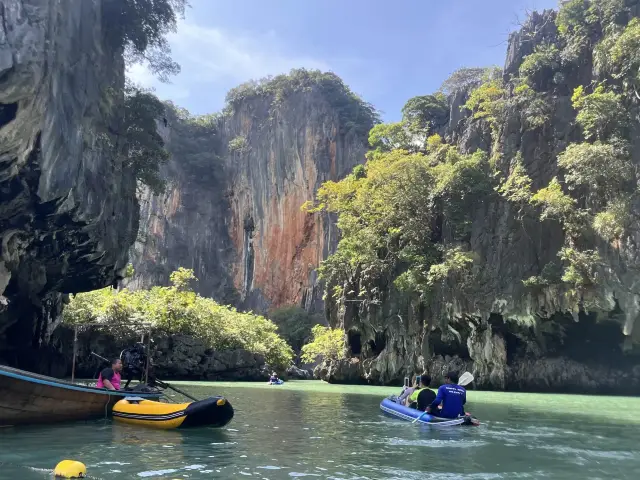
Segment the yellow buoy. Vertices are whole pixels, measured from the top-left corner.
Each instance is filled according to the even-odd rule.
[[[86,473],[86,466],[82,463],[77,461],[71,460],[63,460],[57,464],[54,471],[54,475],[57,477],[68,478],[81,478],[85,477]]]

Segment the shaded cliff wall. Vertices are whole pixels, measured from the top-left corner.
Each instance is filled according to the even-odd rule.
[[[345,328],[351,358],[343,362],[325,364],[316,372],[329,381],[388,383],[401,382],[403,377],[426,369],[439,382],[447,369],[470,370],[476,377],[476,386],[483,388],[552,391],[640,393],[640,353],[637,345],[638,333],[633,327],[638,315],[638,224],[633,226],[624,242],[614,246],[600,241],[591,247],[598,250],[605,266],[599,272],[601,281],[596,292],[581,305],[561,285],[548,285],[533,289],[525,287],[523,280],[541,273],[547,264],[559,264],[557,253],[565,243],[564,231],[558,223],[520,215],[512,204],[496,195],[476,205],[468,248],[476,254],[472,274],[473,282],[465,286],[451,280],[433,294],[434,300],[427,305],[420,305],[417,299],[396,290],[392,278],[384,279],[373,287],[365,283],[353,286],[352,291],[378,291],[363,298],[357,296],[329,301],[327,307],[332,324]],[[581,138],[570,99],[574,88],[597,80],[590,51],[576,63],[563,66],[557,83],[544,95],[551,117],[542,125],[532,129],[527,123],[527,110],[509,103],[495,133],[486,122],[471,118],[468,111],[462,110],[470,91],[455,91],[450,98],[450,123],[440,133],[464,152],[483,150],[492,155],[500,172],[506,177],[517,153],[521,154],[534,191],[546,186],[559,172],[557,157],[572,142]],[[547,11],[542,14],[533,14],[523,29],[510,37],[504,75],[506,82],[516,75],[524,57],[546,42],[562,46],[555,22],[556,12]],[[636,120],[632,137],[636,143],[640,135]],[[640,150],[634,148],[634,164],[640,162]]]
[[[0,156],[0,289],[3,293],[0,317],[0,358],[3,362],[38,370],[38,356],[30,350],[46,343],[58,322],[63,294],[99,288],[114,282],[127,263],[127,250],[134,240],[138,225],[138,204],[135,197],[135,179],[131,172],[125,172],[117,150],[117,139],[110,132],[115,130],[109,111],[120,99],[112,92],[122,92],[125,74],[122,56],[109,47],[104,37],[101,0],[55,2],[38,0],[2,0],[0,4]]]
[[[261,312],[284,305],[298,305],[317,310],[322,308],[322,291],[315,270],[337,243],[337,230],[328,216],[309,215],[299,210],[303,203],[314,198],[318,186],[325,181],[341,179],[356,165],[364,162],[365,142],[363,135],[346,126],[337,109],[320,89],[311,88],[303,92],[291,92],[277,102],[273,93],[255,95],[238,101],[221,116],[208,119],[208,132],[190,133],[186,137],[200,140],[176,143],[176,138],[185,139],[184,130],[193,131],[195,119],[187,119],[186,114],[170,118],[165,132],[172,157],[165,170],[170,183],[166,194],[158,197],[145,193],[142,197],[141,234],[131,254],[136,276],[124,284],[133,287],[167,284],[170,272],[181,266],[194,269],[199,281],[196,288],[201,294],[245,308]]]
[[[227,196],[227,168],[221,155],[223,147],[217,118],[213,117],[206,122],[198,123],[185,112],[174,108],[169,108],[166,113],[167,125],[159,124],[159,130],[171,155],[170,161],[162,167],[162,174],[168,181],[165,193],[161,195],[154,195],[147,189],[139,190],[140,210],[140,227],[137,239],[131,251],[131,260],[135,269],[135,276],[122,282],[129,288],[149,288],[156,285],[169,285],[169,275],[179,267],[192,268],[199,281],[194,287],[201,294],[211,296],[224,303],[236,303],[237,296],[229,273],[233,259],[232,245],[228,234],[230,211]]]

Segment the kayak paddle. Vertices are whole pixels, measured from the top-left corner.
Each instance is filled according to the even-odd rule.
[[[419,420],[426,414],[428,413],[426,411],[424,412],[411,423],[415,423]]]
[[[464,372],[460,377],[458,383],[458,385],[463,386],[465,386],[474,381],[474,376],[469,372]]]

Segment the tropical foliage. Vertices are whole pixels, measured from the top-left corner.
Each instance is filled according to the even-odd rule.
[[[340,360],[345,358],[345,336],[344,331],[338,328],[334,329],[320,325],[317,325],[312,328],[312,341],[302,348],[302,360],[308,363],[312,363],[321,358],[328,360]]]
[[[504,113],[506,92],[504,85],[501,79],[497,79],[484,83],[472,91],[466,104],[465,108],[471,111],[475,119],[484,119],[495,128],[497,124],[502,118]]]
[[[228,145],[228,149],[230,152],[237,153],[241,155],[247,153],[250,147],[247,140],[245,136],[239,135],[229,141]]]
[[[300,352],[303,346],[311,339],[313,327],[323,322],[323,317],[319,314],[311,314],[302,308],[295,306],[277,308],[268,314],[268,318],[276,324],[281,335],[296,352]]]
[[[192,270],[181,268],[171,274],[172,287],[154,287],[148,290],[131,291],[126,289],[118,291],[108,288],[86,293],[76,294],[65,308],[63,314],[64,322],[68,324],[99,323],[115,327],[122,324],[145,322],[151,323],[155,331],[167,334],[179,334],[192,335],[201,339],[211,348],[218,350],[225,350],[241,348],[264,355],[267,362],[275,367],[288,367],[293,357],[292,349],[278,333],[276,325],[262,316],[239,312],[232,308],[218,304],[212,300],[196,294],[191,287],[196,280]]]
[[[364,101],[357,95],[336,75],[330,72],[322,72],[318,70],[293,69],[289,74],[255,80],[243,84],[229,91],[226,97],[227,105],[227,112],[237,110],[247,100],[259,97],[269,99],[272,111],[277,110],[282,104],[284,99],[297,93],[308,92],[315,92],[324,97],[331,107],[338,115],[343,133],[353,132],[365,140],[368,132],[379,120],[378,114],[372,105]]]
[[[555,17],[550,14],[544,28],[531,33],[534,44],[510,76],[492,69],[467,68],[457,71],[442,85],[441,92],[412,98],[404,108],[402,122],[377,125],[368,135],[372,150],[365,165],[339,182],[326,182],[319,190],[316,203],[303,206],[308,212],[325,211],[336,214],[342,235],[337,251],[324,262],[320,271],[327,284],[327,293],[343,301],[372,302],[392,280],[396,288],[415,293],[422,302],[429,302],[436,290],[454,279],[458,289],[474,279],[476,256],[469,248],[470,223],[475,209],[491,196],[497,194],[517,208],[509,210],[526,230],[524,217],[544,222],[558,222],[565,232],[565,243],[557,253],[557,261],[548,263],[539,274],[523,280],[525,285],[535,288],[561,285],[576,304],[608,274],[601,249],[618,246],[635,222],[631,206],[638,200],[637,168],[632,160],[633,140],[630,135],[640,99],[640,20],[635,18],[640,2],[633,0],[571,0],[563,2],[556,18],[557,36],[544,33]],[[449,117],[447,104],[466,97],[463,109],[475,125],[471,131],[474,141],[463,140],[467,146],[482,136],[484,152],[462,153],[442,136]],[[534,184],[527,170],[547,162],[559,167],[547,185]],[[577,84],[583,64],[593,57],[597,77],[590,84]],[[572,121],[565,132],[554,131],[556,121],[569,116]],[[542,149],[533,152],[525,148],[533,143]],[[542,141],[523,141],[536,134]],[[563,100],[572,95],[570,106]]]
[[[179,73],[181,67],[171,59],[171,51],[166,37],[167,33],[176,32],[177,20],[184,15],[185,8],[188,4],[188,0],[104,0],[103,5],[103,16],[104,28],[115,47],[123,49],[126,61],[130,64],[135,63],[146,63],[152,72],[162,81],[167,81],[170,76]]]
[[[463,155],[454,147],[431,139],[429,154],[413,153],[398,149],[370,156],[366,166],[366,175],[358,177],[352,173],[340,182],[326,182],[319,190],[316,204],[306,204],[303,208],[311,212],[323,210],[338,214],[338,226],[342,234],[336,253],[322,264],[321,273],[332,285],[345,285],[364,272],[371,281],[384,275],[396,278],[396,287],[419,293],[423,299],[450,274],[459,274],[467,270],[472,261],[471,256],[461,245],[468,237],[470,219],[475,205],[493,191],[486,155],[480,152],[472,155]],[[441,237],[444,226],[452,233],[446,241]],[[334,289],[335,294],[344,295],[344,287]]]
[[[148,187],[153,193],[158,194],[163,192],[165,188],[165,182],[160,173],[160,167],[168,161],[169,154],[165,147],[164,141],[158,132],[156,122],[165,114],[165,105],[150,91],[142,89],[131,84],[127,84],[125,88],[124,115],[121,136],[123,142],[125,165],[133,170],[138,181]]]
[[[166,118],[171,122],[170,132],[171,136],[171,149],[176,161],[183,167],[183,171],[191,176],[195,182],[205,183],[211,187],[217,185],[217,181],[221,174],[221,162],[220,153],[222,149],[222,144],[219,126],[220,114],[214,114],[194,116],[185,109],[176,106],[170,102],[166,103],[167,114]]]
[[[440,89],[446,96],[458,91],[465,91],[473,87],[476,87],[483,83],[500,77],[502,73],[502,69],[498,67],[475,67],[471,68],[461,68],[452,73],[443,83]]]

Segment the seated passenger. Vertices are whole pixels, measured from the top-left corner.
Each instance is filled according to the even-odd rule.
[[[432,390],[428,388],[431,381],[431,376],[425,374],[420,377],[420,381],[419,385],[409,397],[409,407],[423,411],[432,403],[436,396]]]
[[[453,419],[465,415],[464,406],[466,402],[466,390],[461,386],[457,385],[459,377],[457,372],[452,371],[448,373],[445,379],[445,384],[439,387],[437,395],[435,399],[426,410],[429,413],[440,417]],[[442,409],[438,413],[438,406],[442,403]]]
[[[104,369],[100,372],[96,386],[99,388],[105,388],[111,390],[120,390],[121,375],[120,373],[122,370],[122,364],[121,359],[117,358],[113,360],[110,368],[108,367]]]
[[[414,374],[411,384],[414,386],[409,386],[405,387],[401,395],[397,398],[396,403],[401,404],[406,406],[407,400],[407,399],[415,390],[418,386],[416,382],[416,377]]]
[[[435,392],[429,388],[428,388],[431,382],[431,377],[428,375],[423,375],[421,378],[421,384],[423,387],[420,391],[417,398],[417,409],[424,412],[431,404],[435,400],[436,396]]]
[[[277,376],[276,372],[272,372],[271,377],[270,375],[269,383],[272,384],[277,383],[279,380]]]

